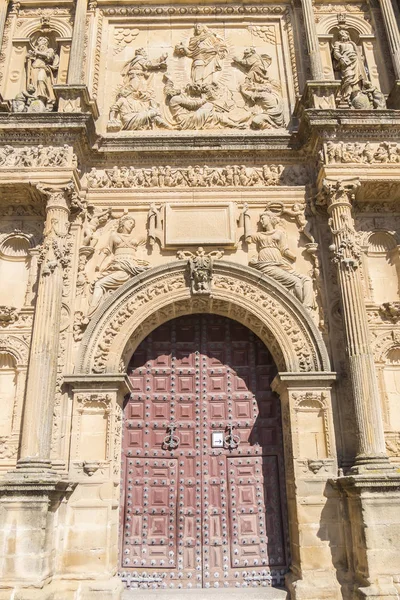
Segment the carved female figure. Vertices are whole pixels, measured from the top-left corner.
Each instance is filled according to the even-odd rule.
[[[148,261],[139,260],[136,256],[138,246],[146,244],[146,238],[133,239],[132,232],[135,226],[135,220],[129,215],[125,215],[119,219],[117,230],[110,233],[107,246],[102,251],[109,257],[107,261],[101,265],[99,277],[93,286],[93,293],[90,304],[89,310],[89,314],[92,314],[99,304],[105,293],[117,289],[132,277],[136,276],[148,268]]]
[[[306,308],[312,309],[314,305],[313,288],[312,279],[308,276],[299,273],[293,268],[292,264],[296,258],[294,254],[289,250],[285,233],[282,229],[278,228],[281,220],[278,216],[271,211],[265,210],[261,216],[260,221],[262,228],[262,232],[252,234],[247,231],[248,226],[246,222],[249,216],[244,212],[245,222],[245,238],[247,243],[254,242],[257,246],[258,256],[249,261],[249,265],[274,279],[287,288],[303,303]]]

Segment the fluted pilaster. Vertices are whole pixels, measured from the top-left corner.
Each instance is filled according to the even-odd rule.
[[[392,4],[392,0],[380,0],[380,4],[384,22],[389,46],[392,57],[396,80],[400,80],[400,34],[399,27],[394,9]]]
[[[319,42],[315,22],[315,17],[312,4],[312,0],[301,0],[303,14],[305,26],[305,31],[307,47],[310,59],[311,72],[313,80],[320,81],[324,79],[321,59],[319,47]]]
[[[76,85],[83,83],[82,77],[82,73],[84,54],[84,46],[86,26],[87,0],[76,0],[75,14],[73,34],[72,40],[68,73],[68,84]]]
[[[44,471],[50,469],[51,432],[56,383],[61,314],[63,279],[63,271],[68,263],[70,247],[69,242],[69,208],[71,193],[71,188],[67,186],[61,189],[37,185],[39,189],[47,198],[45,232],[43,246],[39,258],[40,264],[38,289],[25,396],[22,432],[21,454],[16,468]]]
[[[364,302],[359,268],[361,252],[356,240],[351,201],[359,184],[356,179],[342,181],[324,181],[324,189],[328,203],[329,223],[333,238],[331,249],[333,253],[333,260],[337,265],[347,352],[349,361],[351,383],[355,406],[355,413],[357,422],[358,452],[356,459],[356,466],[370,468],[390,466],[386,453],[382,415],[373,354],[370,349],[367,314]]]

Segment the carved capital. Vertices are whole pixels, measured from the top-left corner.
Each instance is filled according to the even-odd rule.
[[[66,211],[67,215],[69,212],[76,213],[85,210],[86,204],[79,196],[72,181],[71,181],[64,185],[52,186],[42,183],[38,183],[36,186],[39,192],[43,194],[47,199],[46,209],[48,214],[53,209],[60,209]]]
[[[357,178],[351,178],[335,179],[325,178],[322,183],[321,191],[318,197],[318,204],[326,205],[331,210],[333,207],[345,204],[351,206],[351,205],[355,198],[355,194],[360,184],[360,180]]]

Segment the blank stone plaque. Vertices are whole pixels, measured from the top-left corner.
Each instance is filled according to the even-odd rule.
[[[171,246],[204,245],[210,244],[221,245],[231,245],[235,244],[234,231],[233,206],[232,203],[203,204],[199,203],[166,204],[165,235],[165,240],[166,246]]]

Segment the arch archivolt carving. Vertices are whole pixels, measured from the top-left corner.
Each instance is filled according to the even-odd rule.
[[[208,296],[192,295],[186,280],[186,261],[176,261],[167,265],[152,269],[128,282],[106,300],[94,315],[83,337],[77,364],[79,373],[115,373],[124,369],[137,346],[151,331],[166,321],[182,315],[203,312],[218,314],[229,317],[245,325],[260,337],[269,349],[280,371],[301,372],[330,371],[329,359],[321,336],[310,315],[298,300],[278,283],[250,268],[223,261],[215,261],[212,294]]]

